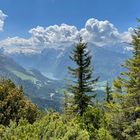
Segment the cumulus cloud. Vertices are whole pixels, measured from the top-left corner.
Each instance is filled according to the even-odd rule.
[[[128,31],[122,33],[121,36],[122,41],[129,43],[132,42],[132,35],[134,34],[134,30],[131,26],[129,29],[128,27]]]
[[[75,26],[71,26],[66,24],[61,24],[60,26],[56,25],[47,27],[48,28],[42,28],[44,27],[37,26],[37,28],[34,28],[29,31],[29,34],[30,32],[34,41],[35,42],[41,44],[47,45],[54,44],[52,45],[56,44],[57,45],[70,42],[75,41],[78,36],[79,33],[76,27]]]
[[[88,42],[91,42],[99,46],[103,46],[106,45],[119,43],[123,41],[124,38],[125,40],[129,37],[128,32],[122,33],[121,34],[118,30],[113,24],[106,20],[104,21],[100,21],[96,19],[92,18],[88,20],[85,25],[85,28],[81,29],[80,34],[81,32],[82,37]]]
[[[29,33],[31,33],[33,39],[35,43],[46,44],[46,46],[52,45],[52,46],[57,44],[58,45],[62,44],[60,43],[64,43],[66,44],[70,42],[75,42],[78,38],[80,34],[86,42],[90,42],[95,44],[99,46],[102,46],[110,44],[114,44],[122,42],[130,42],[131,40],[132,27],[128,31],[121,33],[118,30],[113,24],[106,20],[104,21],[100,21],[96,19],[92,18],[88,20],[87,21],[84,28],[82,28],[79,32],[78,30],[75,26],[71,26],[66,24],[63,24],[59,26],[58,25],[50,26],[46,28],[42,27],[39,26],[30,30]]]
[[[0,9],[0,31],[3,31],[4,21],[7,16],[8,15],[5,15]]]
[[[104,21],[100,21],[96,19],[92,18],[85,23],[85,27],[80,30],[79,30],[74,26],[72,26],[65,24],[50,26],[45,28],[40,26],[38,26],[35,28],[28,30],[31,35],[31,37],[27,39],[16,37],[10,38],[0,41],[0,47],[2,46],[6,49],[4,50],[11,52],[16,50],[16,52],[19,51],[28,52],[35,52],[37,49],[37,52],[45,47],[50,47],[59,48],[63,46],[65,48],[61,48],[64,49],[71,44],[73,44],[79,37],[80,34],[86,42],[90,42],[96,45],[102,47],[100,46],[112,45],[123,42],[130,42],[131,40],[131,35],[133,31],[133,29],[129,27],[128,31],[120,33],[118,30],[113,24],[106,20]]]
[[[58,25],[50,26],[46,28],[42,27],[39,26],[30,30],[29,33],[31,33],[33,39],[35,43],[36,43],[48,46],[52,45],[53,46],[58,45],[58,46],[63,43],[64,44],[75,42],[78,38],[80,34],[86,42],[90,42],[95,44],[99,46],[109,45],[110,44],[114,44],[126,41],[128,42],[131,38],[131,32],[132,28],[131,27],[128,31],[121,33],[118,30],[113,24],[106,20],[104,21],[100,21],[96,19],[92,18],[88,20],[87,21],[84,28],[82,28],[79,32],[78,30],[75,26],[71,26],[66,24],[63,24],[59,26]]]

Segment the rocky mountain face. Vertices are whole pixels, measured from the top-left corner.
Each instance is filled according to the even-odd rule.
[[[73,45],[69,46],[64,48],[66,49],[60,49],[64,47],[59,47],[59,49],[54,48],[47,48],[43,49],[40,53],[29,54],[21,53],[10,54],[10,55],[16,62],[20,64],[24,67],[26,68],[31,67],[37,69],[42,73],[48,76],[51,75],[51,77],[58,79],[64,79],[68,77],[68,73],[67,68],[69,66],[74,66],[72,61],[70,60],[69,55],[70,55],[73,48]],[[114,78],[122,71],[121,65],[125,59],[126,59],[131,56],[131,52],[132,51],[128,50],[127,51],[128,45],[125,46],[125,44],[120,44],[112,46],[108,46],[100,47],[95,45],[89,42],[88,47],[90,52],[93,57],[93,61],[92,64],[94,68],[94,75],[96,76],[100,76],[100,80],[102,81],[107,80],[111,81]]]

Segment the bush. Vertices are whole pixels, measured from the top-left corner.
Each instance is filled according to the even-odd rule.
[[[107,129],[101,128],[97,131],[97,133],[96,140],[114,140],[114,139],[109,132],[110,131],[105,130]]]
[[[6,80],[2,79],[1,81],[0,79],[0,124],[7,125],[9,125],[11,119],[12,121],[18,122],[20,118],[25,118],[30,122],[28,123],[32,123],[36,120],[37,112],[37,107],[34,105],[28,100],[24,96],[24,94],[22,88],[17,88],[14,83],[10,80]]]
[[[74,119],[70,121],[67,121],[61,116],[57,113],[48,113],[46,116],[32,124],[28,123],[28,121],[21,119],[18,124],[14,122],[11,122],[9,126],[10,127],[0,127],[0,139],[3,140],[13,140],[11,139],[18,140],[30,140],[28,139],[37,140],[77,140],[89,140],[89,136],[87,131],[80,128],[80,126],[78,122]]]

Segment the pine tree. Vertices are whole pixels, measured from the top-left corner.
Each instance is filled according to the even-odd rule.
[[[136,132],[140,132],[140,123],[138,123],[140,118],[140,27],[139,27],[134,30],[134,33],[132,37],[132,42],[131,44],[133,47],[132,57],[125,61],[126,62],[122,65],[125,69],[125,72],[122,72],[120,76],[119,76],[117,80],[115,80],[113,84],[116,90],[116,93],[121,95],[121,98],[119,102],[121,105],[122,111],[121,115],[123,112],[122,119],[124,121],[119,123],[122,124],[121,131],[123,131],[123,135],[122,139],[129,139],[134,138],[134,140],[138,133]],[[134,129],[129,126],[132,126],[133,124],[137,124],[137,129]]]
[[[92,97],[87,94],[87,93],[91,93],[93,92],[93,88],[98,79],[99,78],[93,79],[92,80],[92,75],[91,58],[92,58],[89,51],[87,49],[87,43],[83,43],[81,37],[79,41],[77,44],[76,44],[70,57],[73,62],[75,62],[76,67],[74,68],[68,67],[70,73],[73,77],[73,79],[75,79],[71,85],[70,84],[69,89],[74,95],[74,104],[76,107],[75,111],[81,116],[82,116],[84,112],[87,107],[91,102]]]
[[[112,94],[112,90],[111,87],[110,87],[108,82],[107,82],[105,90],[106,98],[105,96],[105,100],[108,104],[109,103],[113,100]]]
[[[133,35],[133,39],[132,43],[133,47],[133,57],[127,60],[124,66],[128,71],[123,73],[123,75],[127,77],[127,79],[125,78],[127,80],[124,80],[123,84],[126,90],[125,91],[130,95],[129,98],[131,98],[133,101],[132,105],[139,106],[140,104],[140,27],[138,27],[135,31],[135,35]]]
[[[126,94],[125,99],[126,101],[124,106],[131,108],[129,111],[132,110],[132,112],[130,113],[128,113],[128,117],[132,119],[137,119],[135,118],[140,117],[140,112],[135,112],[136,108],[140,106],[140,28],[139,26],[136,30],[135,28],[135,34],[131,37],[133,37],[132,46],[133,44],[133,56],[127,60],[126,61],[122,66],[127,70],[124,72],[122,72],[120,77],[114,82],[115,84],[113,85],[120,85],[121,93]]]

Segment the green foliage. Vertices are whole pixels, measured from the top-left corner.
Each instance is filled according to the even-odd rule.
[[[133,35],[133,39],[132,43],[133,47],[133,57],[125,61],[124,65],[123,66],[126,70],[126,72],[123,72],[119,78],[120,79],[116,80],[114,85],[118,91],[122,90],[121,91],[121,93],[125,94],[125,97],[123,107],[124,107],[126,111],[125,113],[127,116],[128,120],[133,120],[140,117],[140,113],[139,112],[135,112],[136,108],[140,105],[140,71],[140,28],[139,26],[136,30],[135,28],[135,34]],[[120,88],[116,87],[116,83],[121,86],[119,87]]]
[[[84,113],[82,117],[79,118],[81,123],[81,126],[84,130],[85,129],[89,132],[90,138],[91,140],[99,138],[101,134],[101,131],[102,129],[109,134],[109,133],[107,129],[108,123],[108,119],[104,111],[100,105],[99,106],[93,107],[88,107]]]
[[[117,112],[116,114],[113,114],[119,118],[114,118],[113,121],[114,126],[118,126],[114,129],[118,131],[113,132],[113,135],[121,140],[138,139],[140,130],[139,124],[140,114],[140,28],[139,26],[136,30],[135,28],[135,34],[131,37],[133,37],[132,46],[133,44],[133,56],[127,60],[125,61],[124,65],[122,65],[125,69],[126,71],[121,73],[117,80],[114,81],[114,87],[116,95],[118,95],[120,94],[120,97],[118,96],[117,101],[120,105],[121,112]]]
[[[137,120],[132,122],[128,124],[131,124],[128,126],[126,125],[122,134],[126,139],[131,139],[129,140],[134,139],[139,140],[140,138],[140,117],[139,119],[135,119]]]
[[[14,121],[18,122],[20,118],[25,118],[31,123],[33,123],[35,121],[37,114],[37,107],[30,102],[30,101],[25,98],[23,92],[22,88],[17,88],[14,83],[10,80],[6,80],[2,79],[1,81],[0,79],[0,124],[7,125],[10,123],[10,120],[14,120]]]
[[[70,121],[66,120],[57,113],[48,113],[46,116],[41,119],[37,121],[33,124],[28,123],[27,121],[22,119],[20,120],[18,126],[15,122],[11,122],[9,127],[5,127],[1,126],[0,129],[0,135],[1,140],[19,140],[19,139],[23,140],[27,140],[31,139],[36,140],[58,140],[89,140],[89,136],[87,131],[81,129],[79,124],[75,119],[71,120]]]
[[[111,135],[109,131],[108,131],[104,128],[100,128],[97,132],[96,140],[114,140],[114,139]]]
[[[63,108],[64,115],[65,115],[67,119],[70,119],[75,117],[75,113],[74,110],[76,110],[76,106],[74,104],[73,96],[72,95],[68,95],[68,94],[65,90],[64,95]]]
[[[82,41],[81,37],[79,43],[76,44],[72,53],[70,57],[73,62],[75,62],[76,67],[74,68],[68,67],[70,73],[73,77],[75,79],[71,85],[70,84],[69,89],[74,95],[74,106],[76,106],[76,112],[81,116],[82,116],[85,110],[90,103],[91,105],[91,96],[87,95],[89,93],[93,92],[93,87],[95,83],[96,83],[98,79],[92,79],[92,75],[91,60],[91,56],[89,52],[88,50],[87,52],[87,44],[82,42]]]
[[[106,96],[105,101],[109,103],[110,102],[113,100],[112,94],[112,90],[111,87],[110,87],[108,82],[107,82],[105,90],[107,90],[105,92]]]

